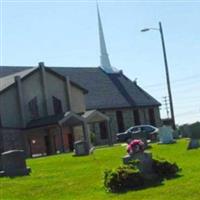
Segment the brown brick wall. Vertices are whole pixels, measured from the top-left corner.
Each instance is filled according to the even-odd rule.
[[[6,128],[2,128],[0,129],[1,141],[1,151],[5,152],[6,151],[17,149],[24,150],[26,150],[25,144],[25,140],[23,131],[19,129]]]
[[[43,155],[56,153],[57,151],[61,152],[63,147],[62,146],[62,142],[61,138],[60,129],[57,127],[53,127],[51,128],[41,128],[33,130],[27,130],[23,131],[18,129],[0,129],[0,153],[10,150],[17,149],[23,150],[25,151],[27,156],[30,156],[34,154]],[[63,130],[63,136],[64,148],[65,152],[70,151],[70,143],[72,147],[73,145],[73,140],[69,141],[74,138],[69,136],[72,132],[70,128],[68,127],[64,127]],[[47,142],[48,144],[48,149],[47,146]]]

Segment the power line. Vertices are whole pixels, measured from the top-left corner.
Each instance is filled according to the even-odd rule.
[[[173,94],[179,94],[187,92],[187,93],[194,92],[194,90],[200,90],[200,85],[195,85],[195,87],[185,88],[181,87],[183,88],[179,88],[173,89]],[[159,93],[165,89],[167,88],[160,89],[156,88],[152,89],[154,90],[150,90],[153,91],[149,93],[155,93],[158,92],[156,93],[160,92]],[[148,91],[150,91],[149,89]]]
[[[183,81],[192,79],[193,81],[195,77],[196,78],[200,78],[200,74],[195,75],[191,76],[190,76],[182,78],[183,79],[172,80],[171,83],[177,83]],[[163,83],[159,82],[161,83],[158,83],[150,85],[145,86],[143,86],[147,88],[150,87],[159,87],[157,86],[161,87],[162,85],[162,87],[166,85],[162,82]]]
[[[200,111],[196,110],[192,110],[185,112],[176,114],[176,116],[178,116],[190,114],[199,114],[200,116]]]
[[[199,80],[195,80],[195,82],[190,83],[186,82],[182,83],[175,83],[177,84],[172,83],[172,86],[175,88],[179,88],[184,86],[185,87],[190,86],[194,86],[199,84],[200,82],[200,78]],[[165,84],[161,84],[157,85],[154,85],[156,86],[149,88],[151,87],[146,87],[147,89],[152,91],[161,89],[165,89],[166,88]]]
[[[188,101],[188,102],[195,101],[200,101],[200,96],[195,96],[184,94],[188,96],[183,96],[181,95],[173,97],[175,98],[175,102],[179,102],[177,103]],[[153,95],[153,97],[160,101],[162,101],[163,97],[160,97],[160,94],[159,96],[155,95]]]
[[[176,115],[175,114],[176,118],[180,118],[184,116],[184,115],[191,116],[191,115],[197,117],[195,116],[199,116],[198,122],[199,120],[200,122],[200,113],[188,112],[190,113],[184,113]]]
[[[198,100],[199,99],[200,101],[200,96],[184,96],[180,97],[181,99],[181,101],[188,100],[186,101],[191,100]],[[179,99],[177,96],[176,99]]]
[[[196,105],[198,104],[194,105],[175,105],[175,109],[178,110],[182,109],[185,108],[183,109],[192,108],[197,108],[197,110],[199,106],[200,108],[200,104]]]
[[[182,105],[193,104],[194,105],[196,103],[200,103],[200,99],[193,99],[185,101],[178,100],[180,101],[175,101],[176,106],[178,103],[178,105]]]

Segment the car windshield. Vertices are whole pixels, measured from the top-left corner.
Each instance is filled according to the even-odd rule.
[[[143,131],[151,132],[154,131],[154,128],[150,126],[145,126],[141,128]]]
[[[127,130],[130,132],[136,132],[140,131],[140,127],[131,127],[131,128]]]
[[[126,132],[131,132],[133,128],[134,127],[130,127],[129,130],[128,128]]]

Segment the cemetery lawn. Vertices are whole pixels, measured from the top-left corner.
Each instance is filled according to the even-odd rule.
[[[184,139],[177,141],[177,144],[163,145],[153,144],[151,150],[153,153],[154,157],[165,158],[170,161],[176,162],[182,169],[181,176],[175,179],[165,181],[163,185],[158,186],[136,191],[131,191],[121,194],[114,194],[106,192],[103,186],[103,173],[105,169],[110,169],[118,167],[122,162],[121,158],[125,153],[125,147],[119,146],[101,148],[96,150],[93,155],[82,157],[73,157],[71,152],[64,154],[27,160],[27,164],[31,167],[32,171],[31,175],[26,177],[10,178],[0,178],[0,199],[3,200],[80,200],[104,200],[108,199],[121,200],[189,200],[200,200],[200,149],[187,151],[186,149],[188,141]]]

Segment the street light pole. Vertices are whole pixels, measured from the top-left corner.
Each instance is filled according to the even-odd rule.
[[[174,114],[173,101],[172,96],[170,83],[169,72],[167,58],[165,46],[163,31],[161,22],[159,22],[159,30],[161,35],[161,39],[163,51],[164,61],[165,66],[166,78],[168,91],[169,99],[170,107],[171,117],[173,125],[173,128],[176,129],[175,120]]]
[[[169,73],[167,59],[166,51],[165,47],[164,36],[161,22],[159,22],[159,29],[157,28],[147,28],[140,30],[143,32],[145,32],[151,30],[156,30],[160,32],[162,45],[163,51],[164,60],[165,68],[166,77],[167,85],[168,92],[170,105],[170,109],[171,115],[172,123],[174,130],[176,129],[175,120],[174,114],[173,103],[171,89],[170,82]]]

